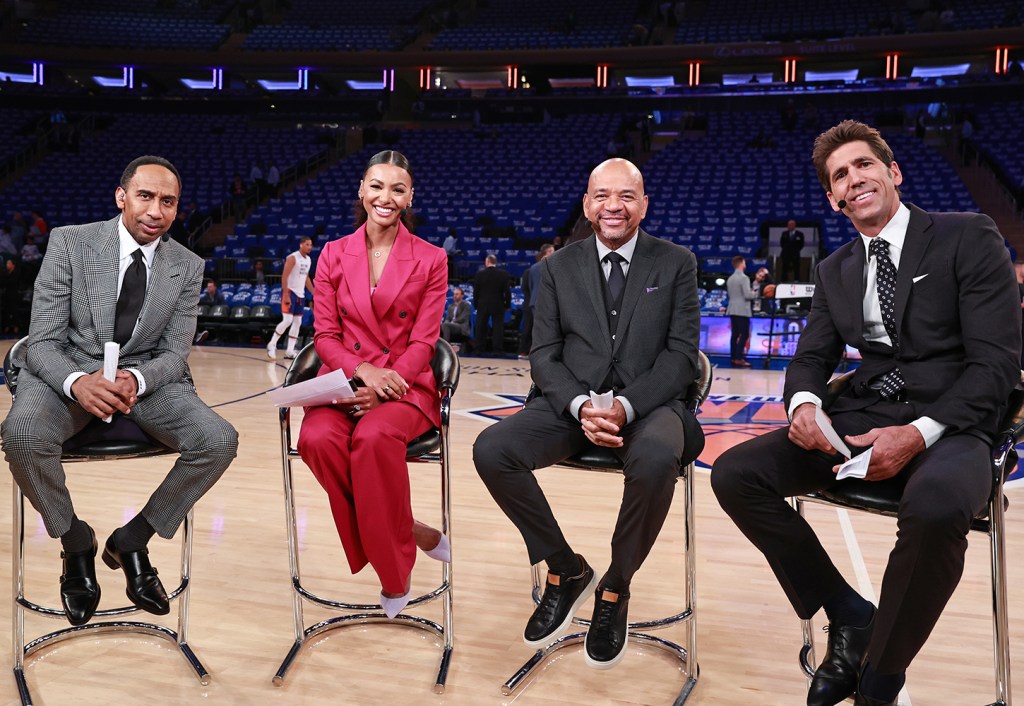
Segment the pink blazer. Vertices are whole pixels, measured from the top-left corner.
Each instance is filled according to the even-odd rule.
[[[319,374],[342,369],[350,375],[356,366],[363,361],[397,371],[411,385],[404,400],[420,409],[435,426],[440,426],[439,400],[430,364],[439,335],[447,288],[447,257],[445,251],[415,236],[399,223],[399,231],[381,278],[371,298],[364,224],[352,234],[326,244],[318,259],[314,283],[315,347],[324,364]]]

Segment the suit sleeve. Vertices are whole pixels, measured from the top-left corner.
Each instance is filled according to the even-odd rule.
[[[447,288],[447,258],[442,250],[435,250],[414,322],[409,338],[409,345],[399,358],[394,362],[393,369],[408,382],[417,376],[432,360],[440,333],[440,324],[443,314]]]
[[[191,350],[197,325],[198,303],[203,274],[203,261],[195,259],[189,261],[191,267],[186,284],[183,288],[175,304],[175,308],[150,358],[136,367],[146,380],[146,391],[142,396],[150,394],[166,384],[180,381],[185,375],[187,368],[187,358]]]
[[[72,228],[57,228],[52,231],[48,247],[35,282],[26,359],[26,367],[63,396],[63,383],[69,374],[82,371],[82,367],[65,353],[70,315],[73,272],[72,267],[72,241],[74,237]]]
[[[530,354],[531,375],[534,381],[549,401],[554,411],[559,414],[567,410],[572,400],[579,395],[589,395],[589,387],[578,379],[563,361],[564,334],[561,328],[560,304],[554,276],[548,258],[541,261],[540,282],[534,316],[532,348]]]
[[[754,300],[757,296],[753,290],[749,279],[745,274],[741,281],[742,295],[745,300]]]
[[[806,325],[800,336],[794,357],[786,371],[784,390],[785,409],[789,409],[790,401],[795,393],[801,391],[809,392],[821,399],[825,399],[827,382],[837,367],[845,348],[845,344],[831,316],[825,287],[822,282],[824,264],[820,264],[815,270],[815,288]]]
[[[949,426],[947,434],[972,428],[982,422],[1004,403],[1020,377],[1021,327],[1021,311],[1015,274],[1002,238],[991,219],[986,216],[976,215],[965,221],[954,264],[959,293],[959,319],[962,330],[964,357],[964,371],[945,393],[924,410],[924,415]]]
[[[314,339],[316,351],[324,363],[332,370],[345,370],[350,376],[353,369],[361,360],[345,349],[342,342],[342,320],[338,310],[337,295],[337,283],[341,279],[332,275],[335,267],[340,268],[340,263],[334,253],[335,244],[341,241],[332,241],[325,245],[318,260],[314,280]],[[286,283],[281,295],[288,296]]]
[[[665,337],[665,345],[650,368],[640,374],[617,394],[628,398],[638,418],[642,418],[657,408],[675,399],[683,399],[689,386],[696,377],[698,366],[698,346],[700,331],[699,299],[697,291],[696,259],[692,252],[685,252],[685,259],[677,269],[673,283],[674,304]]]

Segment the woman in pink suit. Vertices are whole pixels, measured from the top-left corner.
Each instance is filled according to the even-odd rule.
[[[439,400],[430,364],[439,335],[447,288],[447,257],[444,250],[413,236],[404,223],[413,197],[412,176],[407,159],[396,151],[384,151],[371,158],[360,182],[356,207],[357,231],[325,245],[318,260],[315,278],[315,347],[323,363],[320,374],[341,369],[363,383],[353,401],[306,409],[297,449],[328,494],[334,519],[353,574],[370,562],[382,583],[381,604],[390,618],[398,614],[409,601],[411,572],[418,547],[442,562],[450,557],[449,541],[440,532],[413,520],[405,449],[410,440],[440,424]]]

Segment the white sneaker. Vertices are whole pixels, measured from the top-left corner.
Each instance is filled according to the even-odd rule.
[[[287,350],[283,356],[287,359],[292,359],[296,358],[297,354],[296,351],[292,350]]]
[[[276,352],[276,347],[268,344],[266,350],[268,357],[273,360],[276,360],[277,357]]]

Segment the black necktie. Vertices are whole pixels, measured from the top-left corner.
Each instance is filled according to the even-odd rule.
[[[889,242],[876,237],[870,241],[869,252],[876,260],[876,289],[879,302],[883,325],[894,348],[898,346],[898,338],[895,317],[896,269],[889,255]],[[899,368],[894,368],[882,378],[880,391],[883,397],[890,398],[898,394],[905,386]]]
[[[613,302],[619,301],[625,285],[625,277],[621,265],[626,259],[614,251],[604,256],[604,260],[610,263],[610,271],[607,279],[610,294]]]
[[[116,306],[114,337],[114,341],[123,345],[131,338],[145,299],[147,282],[146,267],[141,249],[137,249],[132,255],[133,261],[125,272]]]

